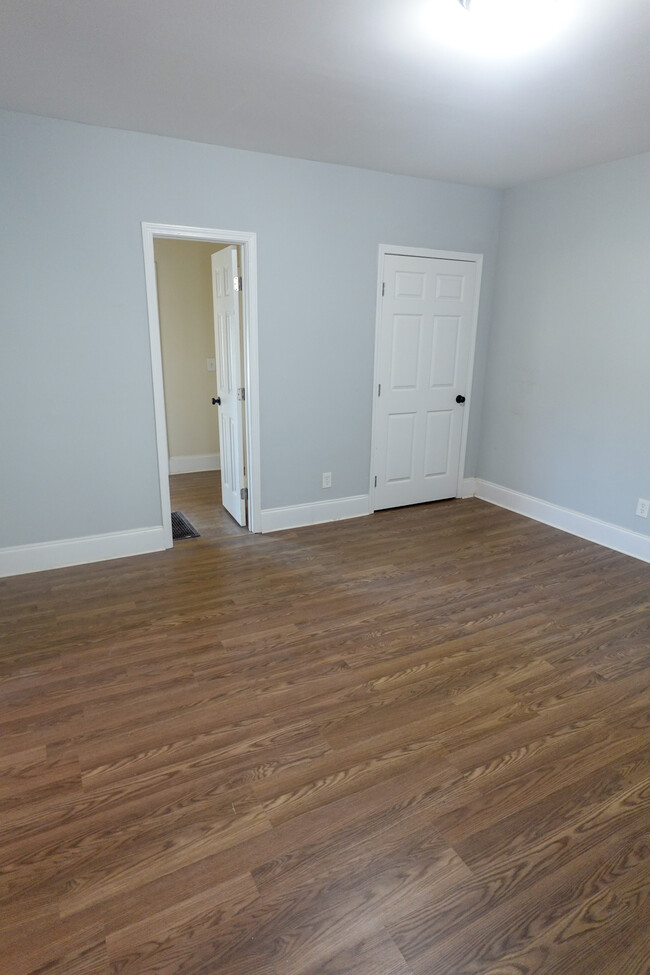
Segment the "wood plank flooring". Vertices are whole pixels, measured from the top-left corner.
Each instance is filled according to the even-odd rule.
[[[187,517],[202,537],[213,540],[247,533],[249,529],[240,526],[221,505],[221,480],[219,471],[211,471],[169,476],[169,480],[172,511],[179,510]],[[189,540],[178,540],[183,543]]]
[[[649,975],[650,956],[650,567],[473,499],[384,512],[362,519],[265,536],[205,534],[164,553],[0,581],[0,972],[4,975],[596,975]],[[187,482],[183,511],[209,520],[205,478],[199,477],[195,500]]]

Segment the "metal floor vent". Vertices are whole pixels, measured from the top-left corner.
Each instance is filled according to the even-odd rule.
[[[176,540],[186,538],[200,537],[200,533],[195,529],[180,511],[175,511],[171,513],[173,539]]]

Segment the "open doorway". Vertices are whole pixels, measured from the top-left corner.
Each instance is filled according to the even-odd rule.
[[[180,511],[201,535],[210,538],[228,537],[257,529],[259,522],[259,451],[255,234],[143,223],[143,235],[162,512],[167,548],[173,544],[172,512]]]
[[[218,282],[212,278],[213,258],[220,265],[217,272],[233,263],[238,277],[241,264],[240,248],[211,242],[156,237],[154,243],[169,465],[173,536],[183,538],[184,519],[204,538],[230,537],[247,531],[246,501],[237,497],[234,510],[227,510],[233,491],[224,492],[220,427],[228,440],[228,424],[238,419],[244,428],[245,401],[225,404],[230,377],[223,360],[227,356],[230,335],[222,329],[229,310],[220,306],[234,299],[240,327],[235,329],[238,365],[236,387],[244,389],[241,291],[232,289],[231,274],[221,274]],[[219,349],[215,338],[215,313],[222,327]],[[233,407],[241,412],[241,418],[226,415]],[[228,453],[225,459],[225,475],[232,460]],[[234,440],[244,446],[245,440],[241,435]],[[222,293],[213,298],[213,289]]]

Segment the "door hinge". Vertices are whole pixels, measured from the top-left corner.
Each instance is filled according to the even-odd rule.
[[[375,475],[374,480],[374,487],[377,487],[377,484],[378,480],[377,475]]]
[[[245,388],[241,387],[243,388],[238,388],[237,393],[237,398],[240,402],[245,400]]]
[[[240,492],[240,496],[241,500],[248,500],[248,489],[247,487],[245,488],[241,488]]]
[[[378,397],[382,396],[381,395],[381,383],[379,383],[378,386]]]
[[[235,276],[233,279],[233,286],[235,292],[239,292],[243,290],[242,276]]]
[[[385,295],[385,284],[386,283],[382,282],[382,297],[386,296]]]

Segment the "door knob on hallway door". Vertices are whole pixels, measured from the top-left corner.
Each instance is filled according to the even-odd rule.
[[[221,399],[218,395],[218,397],[215,398],[214,396],[212,399],[212,405],[221,405]]]
[[[458,394],[456,397],[456,402],[459,404],[465,403],[466,399],[462,394]]]

